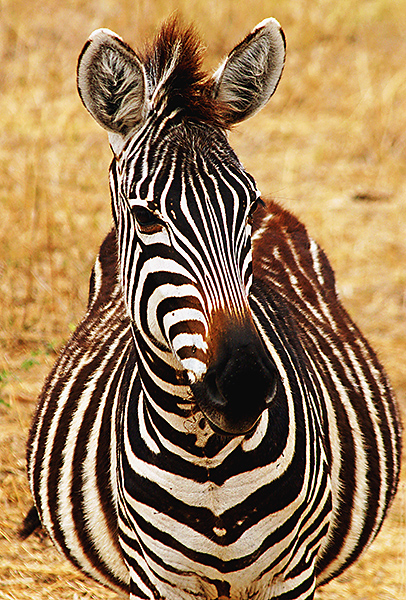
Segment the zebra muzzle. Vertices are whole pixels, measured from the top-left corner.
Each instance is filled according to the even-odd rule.
[[[278,383],[278,372],[272,360],[266,353],[261,340],[252,325],[245,328],[237,327],[222,334],[217,346],[213,360],[209,364],[205,376],[199,381],[191,386],[196,402],[215,432],[225,435],[242,435],[250,432],[255,426],[263,413],[272,403],[277,393]]]

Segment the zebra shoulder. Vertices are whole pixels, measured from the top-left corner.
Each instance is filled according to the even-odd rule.
[[[255,279],[265,281],[280,292],[284,297],[292,299],[298,296],[306,297],[308,301],[313,301],[317,305],[322,297],[328,304],[337,302],[337,292],[334,272],[325,253],[317,243],[310,237],[304,224],[299,221],[293,214],[282,208],[272,201],[268,201],[256,211],[254,218],[252,241],[253,245],[253,270]]]

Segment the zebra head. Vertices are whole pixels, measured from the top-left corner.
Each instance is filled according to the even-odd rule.
[[[135,52],[113,32],[104,29],[93,32],[82,52],[78,64],[78,89],[84,105],[99,124],[107,130],[114,155],[110,171],[112,203],[118,241],[121,284],[137,347],[151,370],[161,364],[160,380],[168,379],[171,368],[185,385],[214,430],[231,435],[241,435],[251,430],[274,398],[277,387],[276,369],[261,340],[254,323],[249,301],[252,278],[251,235],[253,213],[260,199],[255,183],[245,171],[227,141],[226,129],[249,117],[263,107],[275,91],[283,69],[285,53],[284,35],[276,20],[268,19],[259,24],[229,55],[212,77],[201,71],[202,52],[199,42],[192,28],[182,28],[175,19],[167,23],[143,57]]]

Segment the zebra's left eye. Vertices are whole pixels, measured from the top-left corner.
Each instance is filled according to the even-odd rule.
[[[140,206],[136,206],[132,208],[132,212],[136,220],[140,230],[143,233],[149,234],[156,233],[162,230],[163,224],[159,217],[151,211],[146,208]]]
[[[253,224],[253,220],[254,214],[259,205],[264,205],[263,200],[259,197],[253,201],[250,207],[250,208],[247,219],[248,224],[251,225]]]

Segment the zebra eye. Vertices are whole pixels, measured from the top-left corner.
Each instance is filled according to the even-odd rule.
[[[247,220],[248,224],[251,225],[253,224],[253,220],[254,214],[260,204],[262,206],[264,205],[263,200],[259,197],[252,202],[248,215]]]
[[[142,233],[150,234],[158,232],[162,230],[163,224],[159,218],[151,211],[146,208],[139,206],[135,206],[132,210],[132,212]]]

